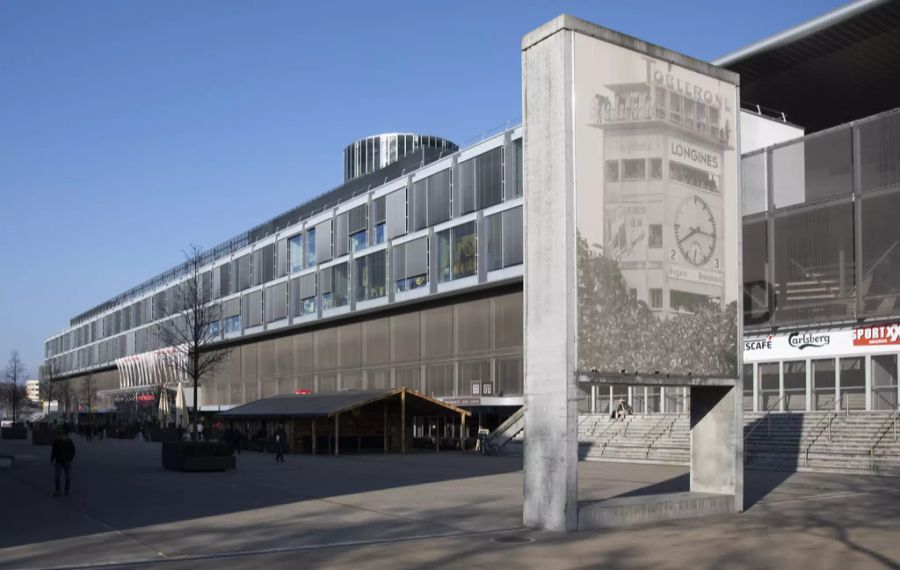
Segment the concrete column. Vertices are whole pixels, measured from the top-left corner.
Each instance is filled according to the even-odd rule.
[[[779,404],[778,411],[783,412],[785,409],[785,404],[784,377],[784,361],[779,361],[778,365],[779,375]]]
[[[835,411],[841,411],[841,406],[840,371],[840,359],[835,357],[834,361],[835,377]]]
[[[806,400],[806,405],[805,407],[806,411],[812,411],[813,407],[812,390],[812,380],[811,359],[806,359],[805,364],[805,378]]]
[[[522,46],[523,84],[524,168],[525,340],[525,430],[523,523],[528,527],[559,531],[576,529],[578,524],[577,435],[577,407],[578,393],[575,374],[577,321],[576,302],[577,291],[575,226],[574,153],[573,32],[561,29],[546,36],[539,34],[526,36]],[[528,267],[541,268],[531,272]]]
[[[590,410],[591,414],[597,414],[597,386],[593,384],[591,385],[590,402]]]
[[[872,407],[872,389],[871,366],[871,355],[865,355],[864,359],[865,373],[865,411],[871,411]]]
[[[759,382],[758,363],[752,363],[753,371],[753,378],[752,382],[753,390],[753,411],[758,413],[759,409]]]
[[[738,502],[734,507],[739,511],[743,510],[743,457],[742,408],[738,403],[742,393],[738,386],[730,387],[710,386],[698,387],[691,387],[691,408],[690,413],[691,429],[690,488],[691,492],[734,494]]]
[[[895,381],[897,384],[897,401],[899,407],[900,405],[900,354],[895,359],[896,368],[895,373]],[[49,410],[49,403],[48,408]]]
[[[664,414],[667,413],[667,404],[666,400],[667,394],[667,387],[660,387],[660,413]]]

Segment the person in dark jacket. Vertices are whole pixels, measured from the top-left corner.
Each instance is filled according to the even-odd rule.
[[[60,482],[61,474],[65,473],[65,494],[69,496],[71,477],[71,464],[75,456],[76,451],[74,443],[68,436],[68,430],[64,430],[52,444],[50,461],[55,465],[55,489],[54,496],[60,496]]]

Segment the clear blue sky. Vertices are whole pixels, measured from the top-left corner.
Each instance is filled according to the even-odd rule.
[[[436,2],[353,2],[243,1],[3,0],[0,4],[0,345],[0,366],[16,348],[32,372],[41,363],[43,339],[65,327],[69,318],[180,262],[189,243],[210,247],[340,183],[342,146],[363,135],[400,130],[441,135],[461,144],[520,115],[520,37],[563,11],[702,59],[713,59],[844,4],[836,0],[728,2],[716,1],[546,2],[508,1]]]

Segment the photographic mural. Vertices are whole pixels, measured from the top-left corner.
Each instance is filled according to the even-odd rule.
[[[736,85],[577,33],[575,38],[577,263],[578,277],[578,369],[580,373],[737,377],[737,341],[740,258],[738,247],[741,228],[738,197],[736,124],[738,98]]]

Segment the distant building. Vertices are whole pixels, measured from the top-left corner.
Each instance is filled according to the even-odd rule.
[[[35,403],[39,403],[41,399],[40,394],[40,384],[39,380],[32,379],[26,381],[25,385],[26,387],[27,397],[30,401]]]

